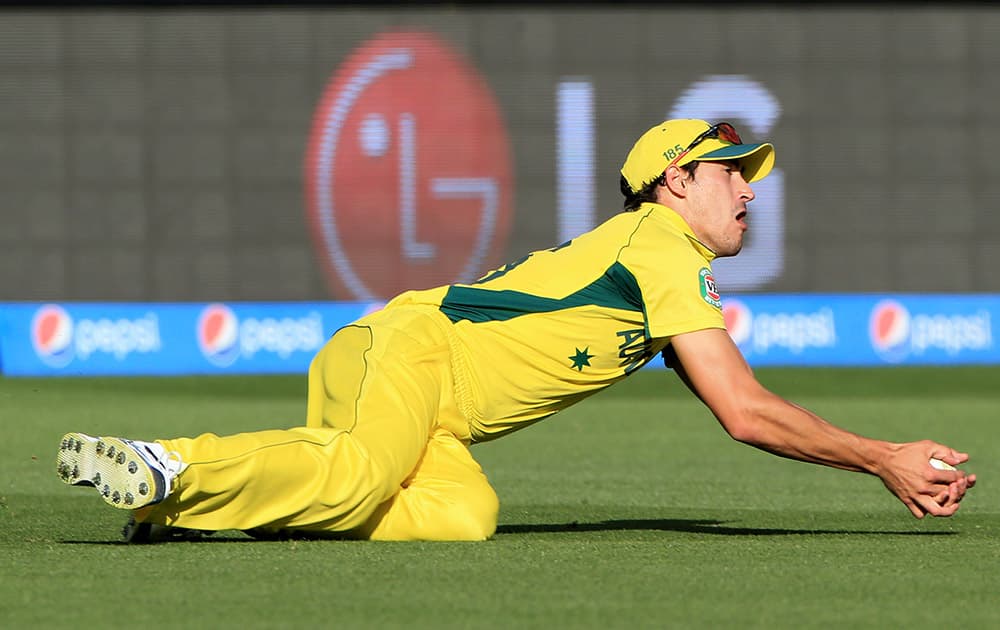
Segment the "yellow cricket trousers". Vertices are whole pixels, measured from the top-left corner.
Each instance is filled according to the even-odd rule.
[[[311,362],[308,379],[307,426],[298,428],[252,432],[221,437],[213,434],[158,441],[168,449],[178,452],[186,464],[174,492],[161,503],[137,511],[136,518],[143,521],[204,530],[249,529],[343,532],[345,536],[383,540],[483,540],[494,533],[497,521],[498,498],[469,450],[469,426],[456,404],[449,337],[450,323],[436,308],[403,305],[375,313],[337,331]]]

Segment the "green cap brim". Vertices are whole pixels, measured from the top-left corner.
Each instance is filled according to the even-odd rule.
[[[744,177],[747,182],[754,182],[763,178],[771,171],[774,161],[774,149],[770,143],[762,143],[758,144],[747,144],[729,145],[694,158],[689,161],[715,161],[738,160],[742,164]]]

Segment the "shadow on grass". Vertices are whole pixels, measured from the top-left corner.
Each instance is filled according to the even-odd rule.
[[[253,536],[248,533],[237,530],[224,530],[217,532],[185,533],[169,533],[157,535],[148,540],[128,541],[122,540],[60,540],[59,544],[74,545],[122,546],[129,546],[170,543],[190,543],[194,544],[221,543],[255,543],[321,540],[358,540],[336,533],[285,531],[274,534]]]
[[[165,544],[169,543],[173,544],[180,543],[196,544],[217,543],[243,543],[266,542],[266,541],[250,538],[205,536],[207,537],[192,539],[180,539],[182,538],[158,540],[143,542],[127,542],[123,540],[60,540],[58,544],[71,545],[96,546],[141,546]]]
[[[810,529],[735,527],[726,525],[726,521],[707,519],[634,519],[630,520],[608,520],[588,523],[584,522],[523,524],[498,525],[496,536],[551,533],[564,534],[592,532],[641,530],[650,531],[666,531],[723,536],[814,536],[818,535],[941,536],[956,535],[954,531],[919,531],[844,529]],[[274,535],[253,537],[237,530],[226,531],[192,536],[176,535],[144,542],[64,540],[58,542],[68,545],[124,546],[170,543],[263,543],[270,542],[324,540],[353,541],[358,540],[335,533],[285,531]]]
[[[555,524],[518,524],[500,525],[497,529],[497,535],[520,534],[639,530],[660,531],[667,531],[728,536],[783,536],[806,535],[879,535],[912,536],[938,536],[955,535],[950,531],[907,531],[885,530],[832,529],[755,528],[726,526],[725,521],[698,519],[635,519],[631,520],[611,520],[589,523],[574,522]]]

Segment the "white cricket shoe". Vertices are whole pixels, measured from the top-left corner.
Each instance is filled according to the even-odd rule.
[[[56,464],[57,473],[64,482],[71,485],[87,485],[95,487],[108,504],[118,508],[133,509],[160,502],[171,493],[175,479],[186,466],[176,452],[168,451],[160,444],[113,437],[94,437],[81,433],[68,433],[62,438]]]

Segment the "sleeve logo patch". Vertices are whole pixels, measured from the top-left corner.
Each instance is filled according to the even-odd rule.
[[[714,277],[710,269],[706,268],[702,268],[699,273],[700,278],[699,285],[701,295],[704,301],[711,305],[721,309],[721,302],[720,297]]]

